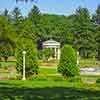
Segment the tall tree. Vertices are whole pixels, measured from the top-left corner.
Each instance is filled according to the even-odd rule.
[[[25,18],[19,26],[20,27],[19,32],[20,33],[19,38],[20,36],[25,38],[30,39],[34,42],[32,43],[36,43],[37,39],[37,28],[34,26],[33,25],[32,21],[31,21],[27,18]]]
[[[81,53],[79,54],[83,57],[87,57],[85,58],[96,56],[95,53],[96,55],[97,46],[96,39],[96,35],[94,27],[91,21],[88,9],[84,8],[81,8],[80,6],[80,8],[76,10],[76,12],[75,19],[73,23],[74,23],[74,47]]]
[[[32,22],[33,24],[37,26],[40,20],[40,12],[37,6],[34,5],[28,15],[28,17]]]
[[[17,34],[21,33],[19,31],[20,27],[21,29],[20,25],[23,19],[23,17],[19,8],[17,6],[12,12],[11,19],[13,24],[14,24],[16,32]]]
[[[1,15],[6,17],[8,20],[9,21],[11,21],[11,17],[10,13],[8,9],[5,9],[2,13],[1,11]]]
[[[19,8],[18,7],[14,7],[16,8],[12,11],[12,20],[15,25],[19,24],[20,22],[23,18],[23,17]]]
[[[100,5],[98,5],[96,12],[95,16],[94,14],[92,18],[94,25],[95,28],[96,26],[97,36],[98,47],[99,57],[100,55]]]
[[[16,35],[14,29],[14,27],[12,25],[5,16],[0,16],[0,55],[2,58],[3,56],[6,62],[7,60],[7,58],[13,54],[15,46],[15,39]]]

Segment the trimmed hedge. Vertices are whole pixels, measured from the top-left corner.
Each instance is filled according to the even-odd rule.
[[[64,45],[61,50],[61,54],[59,63],[58,68],[58,72],[60,72],[64,77],[65,78],[73,76],[78,75],[78,71],[79,72],[78,68],[76,64],[77,64],[77,58],[75,50],[71,47],[73,46],[68,45]]]

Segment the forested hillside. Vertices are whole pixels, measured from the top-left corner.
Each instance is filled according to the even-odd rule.
[[[37,6],[33,6],[33,8],[29,11],[28,16],[23,16],[19,8],[16,7],[13,11],[8,11],[6,8],[5,11],[1,11],[0,16],[0,57],[4,57],[6,61],[8,57],[13,55],[14,56],[15,56],[16,42],[17,41],[21,41],[18,39],[22,37],[29,39],[31,39],[35,45],[39,45],[37,43],[37,41],[43,41],[52,38],[61,43],[61,47],[62,46],[65,44],[70,44],[78,51],[79,51],[80,56],[84,58],[89,58],[98,57],[100,53],[100,6],[98,6],[96,11],[95,14],[91,15],[88,10],[87,8],[83,8],[81,7],[77,8],[75,13],[71,15],[67,16],[61,15],[45,14],[41,13]]]

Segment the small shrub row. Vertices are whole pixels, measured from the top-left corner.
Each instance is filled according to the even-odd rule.
[[[100,83],[100,78],[96,80],[96,83]]]
[[[31,79],[31,80],[38,81],[64,81],[64,78],[61,76],[48,76],[40,75],[42,76],[37,75],[35,77],[34,75]]]

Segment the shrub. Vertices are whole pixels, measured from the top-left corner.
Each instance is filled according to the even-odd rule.
[[[44,48],[43,50],[43,54],[45,58],[45,59],[47,62],[49,58],[53,56],[53,50],[50,48]]]
[[[0,61],[0,68],[2,68],[2,65]]]
[[[38,59],[41,60],[42,60],[43,56],[43,51],[42,50],[38,50]]]
[[[70,82],[82,82],[81,79],[81,77],[73,77],[68,80]]]
[[[100,78],[96,80],[96,83],[100,83]]]
[[[77,75],[78,73],[78,67],[76,65],[77,61],[76,54],[75,50],[71,47],[73,46],[68,45],[64,45],[66,46],[63,46],[61,50],[61,54],[59,63],[58,68],[58,72],[60,72],[64,77],[65,78]]]
[[[38,74],[38,68],[39,70],[38,66],[37,51],[34,45],[32,40],[30,39],[22,38],[18,40],[16,44],[17,44],[16,47],[17,45],[16,52],[17,65],[16,70],[17,68],[17,73],[18,79],[21,79],[22,77],[23,64],[22,63],[23,61],[22,52],[24,48],[26,52],[26,73],[25,73],[27,78],[28,78],[35,74]]]

